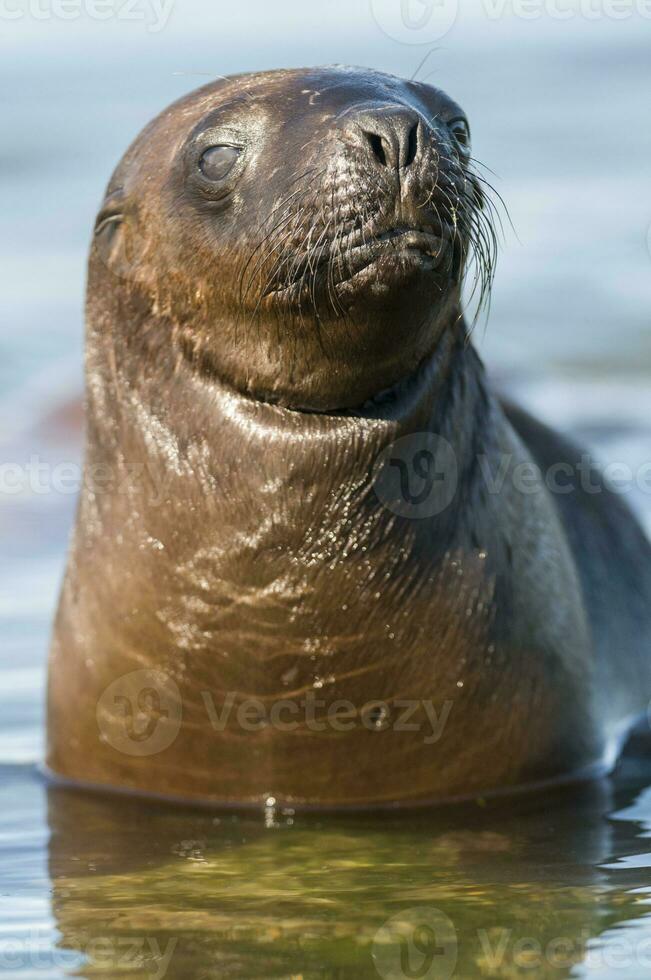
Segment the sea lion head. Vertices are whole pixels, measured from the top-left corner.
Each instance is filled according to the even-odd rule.
[[[357,407],[410,377],[461,319],[461,280],[473,254],[482,292],[490,283],[494,236],[479,176],[472,169],[469,125],[463,110],[439,89],[368,70],[330,67],[232,76],[206,86],[175,103],[146,128],[117,167],[97,222],[90,274],[95,307],[104,312],[119,302],[124,330],[163,338],[191,368],[254,398],[301,410],[334,411]]]

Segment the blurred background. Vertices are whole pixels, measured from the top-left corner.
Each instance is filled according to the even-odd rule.
[[[143,125],[171,101],[219,74],[334,62],[363,65],[427,81],[445,90],[467,109],[473,130],[474,155],[494,172],[493,182],[508,205],[515,231],[505,228],[490,317],[476,326],[475,342],[501,384],[541,416],[581,438],[605,459],[627,465],[635,475],[651,456],[651,200],[650,195],[651,5],[640,0],[528,0],[332,0],[312,4],[280,0],[3,0],[0,4],[0,77],[1,87],[0,210],[4,225],[0,263],[0,770],[32,766],[42,755],[42,697],[48,634],[74,509],[80,454],[85,257],[95,213],[114,165]],[[651,496],[633,482],[628,496],[651,530]]]

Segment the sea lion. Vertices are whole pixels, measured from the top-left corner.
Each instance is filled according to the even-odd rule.
[[[54,633],[49,673],[48,770],[76,782],[211,803],[337,807],[427,803],[597,775],[612,766],[625,733],[651,694],[651,555],[648,542],[624,503],[572,445],[494,395],[472,344],[462,301],[463,280],[473,262],[480,294],[491,289],[494,238],[493,195],[471,160],[469,123],[462,109],[437,88],[368,70],[332,67],[241,75],[219,80],[179,100],[148,125],[117,167],[97,221],[88,270],[86,476]]]

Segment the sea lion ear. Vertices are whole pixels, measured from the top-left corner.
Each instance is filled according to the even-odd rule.
[[[123,188],[117,188],[107,194],[103,202],[97,217],[94,230],[95,237],[102,236],[107,230],[111,230],[111,235],[124,219],[126,198]]]
[[[94,229],[94,236],[95,252],[100,259],[111,271],[120,276],[124,276],[124,266],[129,264],[128,259],[125,263],[127,247],[125,240],[125,226],[127,218],[126,210],[127,200],[123,187],[118,187],[108,192],[98,213]]]

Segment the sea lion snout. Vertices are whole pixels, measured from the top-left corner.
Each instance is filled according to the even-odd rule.
[[[397,105],[382,105],[375,107],[364,107],[352,111],[345,116],[344,133],[366,150],[366,155],[370,165],[378,169],[402,170],[411,166],[422,151],[423,131],[424,120],[415,110]]]

